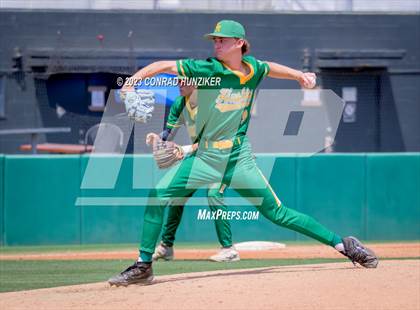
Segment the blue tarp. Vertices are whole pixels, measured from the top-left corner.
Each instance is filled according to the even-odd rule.
[[[136,90],[141,89],[154,90],[155,96],[156,104],[163,104],[169,106],[171,106],[175,99],[181,94],[177,85],[171,85],[175,83],[176,75],[166,74],[160,74],[141,83],[136,84],[135,88]],[[114,92],[116,102],[120,103],[119,94],[119,90]],[[170,80],[168,83],[161,83],[164,85],[156,86],[157,82],[163,82],[163,79]]]
[[[153,81],[150,79],[136,85],[134,89],[142,89],[153,90],[155,94],[156,104],[164,104],[170,106],[180,94],[179,89],[177,85],[171,85],[171,82],[163,83],[167,85],[157,86],[152,85],[164,81],[164,79],[168,80],[175,81],[176,75],[168,74],[160,74],[155,76]]]

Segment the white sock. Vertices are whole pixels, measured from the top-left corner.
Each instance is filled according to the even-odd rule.
[[[335,245],[335,249],[340,252],[345,253],[345,251],[343,243],[338,243],[340,244]]]

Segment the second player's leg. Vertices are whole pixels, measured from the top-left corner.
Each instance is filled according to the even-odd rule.
[[[208,197],[209,206],[212,212],[215,212],[217,216],[214,222],[218,240],[222,247],[228,248],[232,246],[232,234],[231,229],[230,222],[222,216],[227,213],[227,207],[224,203],[223,191],[220,188],[220,186],[216,186],[218,187],[209,188],[207,193]]]
[[[222,248],[217,254],[211,256],[210,260],[218,262],[232,262],[240,260],[239,254],[233,246],[232,239],[232,235],[230,222],[226,218],[226,216],[228,209],[224,202],[224,193],[223,195],[224,188],[217,184],[217,186],[213,186],[209,188],[207,195],[208,195],[209,206],[212,212],[215,212],[217,218],[214,220],[217,236]]]
[[[181,220],[184,208],[184,205],[180,205],[176,204],[178,205],[173,205],[169,206],[165,224],[163,226],[161,242],[156,248],[152,258],[155,262],[160,259],[166,260],[166,261],[174,259],[174,253],[173,244],[175,240],[176,232]]]
[[[165,224],[163,225],[161,241],[159,245],[157,246],[153,255],[153,260],[157,260],[161,259],[168,260],[172,260],[174,256],[174,251],[173,247],[175,240],[176,233],[181,221],[184,209],[184,205],[189,197],[187,197],[183,203],[179,202],[180,203],[171,204],[168,208],[168,212]]]

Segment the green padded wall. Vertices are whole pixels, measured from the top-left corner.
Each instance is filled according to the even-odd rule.
[[[0,155],[0,219],[1,245],[103,243],[130,243],[139,241],[145,207],[135,205],[138,198],[144,203],[149,191],[159,180],[164,172],[156,170],[152,157],[145,155],[117,157],[113,156],[102,156],[92,165],[96,167],[90,176],[85,175],[90,156],[62,156],[44,155],[6,156]],[[322,154],[309,157],[294,154],[277,156],[257,154],[257,163],[284,205],[309,214],[342,236],[351,234],[368,240],[420,240],[420,153],[402,154]],[[306,238],[286,229],[278,227],[261,217],[256,221],[231,221],[234,242],[249,240],[300,240]],[[213,221],[197,221],[198,208],[206,208],[206,189],[200,189],[194,196],[204,198],[203,206],[187,205],[177,236],[177,241],[217,241]],[[251,206],[230,206],[229,210],[256,210]],[[226,197],[236,197],[237,193],[230,189],[226,190]],[[93,199],[97,202],[93,205],[88,205]]]
[[[4,189],[5,245],[46,244],[76,244],[80,242],[80,211],[74,204],[76,198],[79,194],[80,174],[80,156],[54,156],[42,155],[34,156],[6,156],[4,166]]]
[[[362,238],[366,237],[365,224],[366,220],[365,215],[366,211],[365,190],[365,154],[338,154],[330,155],[326,154],[310,157],[298,156],[297,175],[297,210],[303,212],[312,216],[330,229],[343,236],[353,234]],[[299,238],[307,238],[300,235]]]
[[[5,161],[4,156],[0,154],[0,245],[4,245],[4,159]]]
[[[95,181],[94,187],[100,187],[102,184],[105,188],[81,188],[81,195],[84,199],[99,198],[105,198],[103,204],[78,206],[81,210],[82,236],[82,243],[129,243],[138,242],[140,234],[144,211],[145,207],[133,205],[126,205],[131,198],[142,197],[147,197],[148,189],[153,185],[153,179],[151,166],[153,159],[149,156],[137,156],[134,163],[133,156],[129,155],[123,157],[121,163],[117,157],[113,156],[90,157],[86,155],[81,157],[81,178],[89,178],[85,173],[89,160],[96,162],[98,173],[93,175]],[[115,178],[115,184],[108,188],[112,184],[100,183],[98,179],[104,178],[102,171],[107,171],[108,166],[119,166],[116,170],[116,174],[108,175],[108,178]]]
[[[369,206],[367,215],[368,239],[376,240],[378,239],[395,240],[416,239],[420,239],[420,154],[373,154],[367,156],[367,176],[366,180],[367,192],[367,202]]]

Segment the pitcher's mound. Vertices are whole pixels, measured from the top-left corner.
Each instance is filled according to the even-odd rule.
[[[420,309],[420,292],[417,287],[420,282],[420,260],[381,261],[377,269],[354,268],[350,262],[327,264],[268,267],[255,269],[218,271],[171,275],[156,277],[155,285],[145,286],[132,285],[126,288],[110,288],[107,283],[100,283],[0,294],[0,309],[113,309],[277,309],[315,310],[322,309],[402,309]]]

